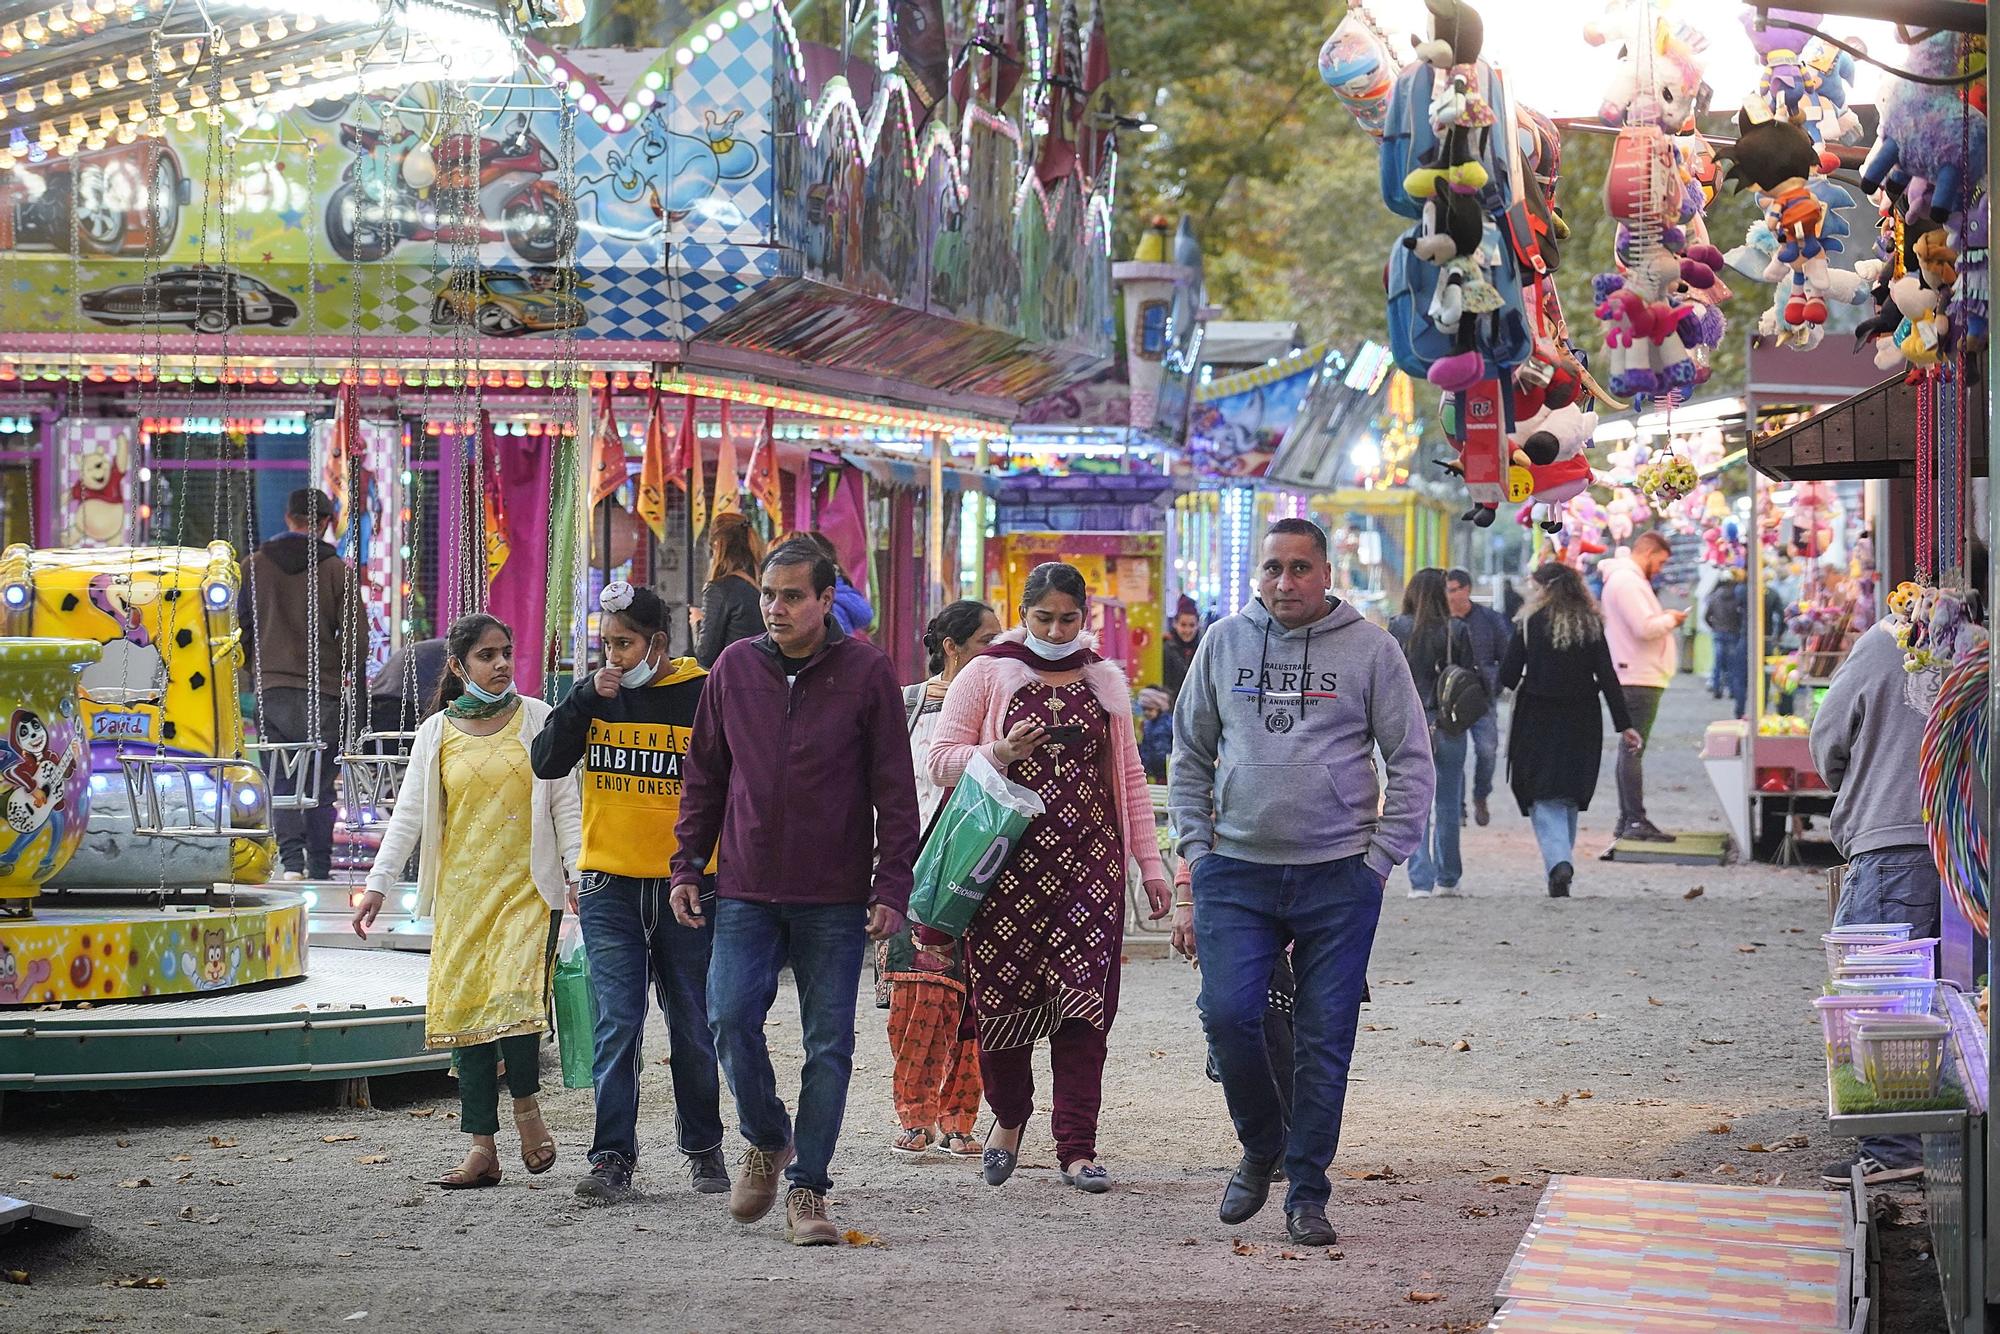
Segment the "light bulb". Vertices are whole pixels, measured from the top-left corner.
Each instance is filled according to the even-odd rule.
[[[300,80],[300,72],[295,64],[289,62],[282,66],[280,73],[280,83],[286,87],[296,86]]]
[[[58,84],[54,80],[50,80],[43,87],[41,99],[44,105],[54,107],[62,101],[63,94]]]
[[[280,41],[289,35],[285,25],[279,17],[273,16],[266,25],[265,34],[269,41]]]
[[[17,111],[24,114],[31,112],[35,106],[32,95],[25,87],[17,93],[14,104]]]
[[[296,16],[293,21],[294,31],[300,34],[310,33],[317,27],[317,21],[312,15],[303,13]]]
[[[119,78],[112,66],[108,65],[99,70],[98,86],[106,91],[115,90],[119,85]]]
[[[69,84],[69,95],[75,98],[80,99],[90,96],[91,91],[90,83],[86,75],[80,70],[73,74]]]
[[[13,23],[9,23],[0,29],[0,50],[5,50],[10,53],[16,53],[24,48],[25,42],[20,27]]]
[[[95,12],[101,16],[111,17],[117,7],[117,0],[95,0],[94,6]]]
[[[260,70],[252,73],[249,80],[250,89],[253,94],[260,96],[268,93],[271,88],[270,80],[264,72]]]
[[[107,133],[114,131],[119,127],[120,122],[117,112],[107,105],[101,112],[98,123],[100,128]]]
[[[44,121],[39,127],[37,137],[38,144],[46,150],[54,146],[57,141],[56,131],[52,122]]]
[[[135,98],[128,105],[126,112],[126,118],[132,125],[137,125],[146,120],[147,114],[145,103],[140,99]]]
[[[225,77],[220,81],[219,92],[221,99],[225,102],[232,102],[240,98],[240,91],[233,77]]]
[[[45,40],[47,33],[38,17],[31,16],[23,23],[22,34],[26,42],[39,45]]]
[[[198,63],[201,57],[201,47],[198,40],[190,40],[184,44],[181,53],[181,63],[186,66],[192,67]]]
[[[159,112],[162,117],[170,117],[176,115],[180,109],[179,103],[169,90],[161,94],[159,101]]]
[[[53,33],[60,34],[65,32],[72,26],[67,14],[58,6],[50,12],[47,19],[48,30]]]
[[[15,160],[12,153],[4,149],[0,149],[0,171],[11,171],[15,165]]]
[[[92,8],[89,0],[74,0],[70,13],[72,21],[79,24],[89,21],[92,16]]]
[[[173,72],[177,67],[170,50],[163,46],[157,52],[155,63],[158,72],[163,75]]]
[[[146,67],[138,55],[134,54],[129,60],[126,71],[126,76],[129,81],[137,82],[144,81],[147,77]]]
[[[137,128],[131,124],[120,125],[115,136],[118,142],[122,144],[129,144],[135,141],[138,134]]]
[[[74,114],[70,117],[67,127],[69,135],[75,137],[80,137],[88,132],[88,126],[81,114]]]
[[[260,36],[256,29],[255,25],[246,23],[239,30],[237,37],[237,43],[240,49],[249,50],[257,46],[260,41]]]
[[[189,113],[184,111],[175,118],[176,129],[183,133],[191,132],[194,128],[194,117]]]
[[[190,89],[189,98],[189,106],[196,109],[208,107],[210,100],[207,90],[203,85],[196,84]]]

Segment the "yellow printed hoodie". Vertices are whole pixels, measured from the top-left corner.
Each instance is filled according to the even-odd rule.
[[[581,768],[583,840],[580,870],[637,879],[666,879],[670,873],[669,861],[677,848],[675,825],[680,809],[682,778],[696,710],[707,674],[692,657],[663,662],[660,676],[642,689],[621,689],[613,699],[599,696],[592,676],[584,677],[552,712],[531,750],[536,776],[557,779]]]

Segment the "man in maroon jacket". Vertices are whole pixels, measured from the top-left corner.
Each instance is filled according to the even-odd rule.
[[[708,991],[710,1022],[748,1146],[732,1190],[731,1212],[745,1224],[765,1216],[774,1201],[780,1172],[788,1179],[787,1240],[803,1246],[838,1242],[825,1200],[851,1072],[857,998],[866,940],[894,937],[903,926],[921,832],[901,692],[890,660],[879,650],[843,634],[831,616],[836,571],[810,543],[788,542],[769,553],[761,573],[761,607],[768,633],[727,646],[713,665],[697,711],[677,822],[671,905],[684,926],[702,924],[701,872],[719,846],[714,941]],[[796,1132],[777,1093],[764,1032],[780,970],[789,961],[797,986],[805,1049]]]

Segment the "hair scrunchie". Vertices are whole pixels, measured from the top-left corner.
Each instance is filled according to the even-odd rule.
[[[623,612],[633,604],[636,590],[629,582],[619,580],[607,584],[600,592],[598,601],[600,608],[603,612],[615,614]]]

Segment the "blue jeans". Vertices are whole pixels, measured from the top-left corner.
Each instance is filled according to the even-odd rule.
[[[794,1143],[797,1157],[785,1173],[792,1185],[824,1194],[831,1189],[830,1167],[844,1114],[852,1066],[857,998],[866,943],[867,910],[862,904],[788,905],[725,899],[715,904],[713,953],[708,985],[709,1017],[720,1061],[738,1108],[740,1133],[752,1146],[774,1151]],[[776,998],[779,971],[789,961],[798,995],[805,1050],[796,1131],[777,1092],[765,1034],[766,1018]]]
[[[1477,801],[1485,801],[1491,796],[1497,763],[1499,740],[1497,709],[1496,704],[1476,721],[1466,734],[1471,742],[1474,759],[1474,774],[1472,796]]]
[[[1336,1153],[1366,971],[1382,904],[1383,880],[1357,855],[1330,862],[1288,866],[1257,864],[1210,852],[1195,864],[1192,881],[1198,954],[1203,965],[1199,1009],[1244,1156],[1259,1164],[1282,1158],[1289,1187],[1287,1210],[1326,1203],[1331,1192],[1326,1172]],[[1274,967],[1289,940],[1297,991],[1292,1019],[1294,1078],[1289,1123],[1266,1040],[1265,1019]]]
[[[688,1155],[718,1149],[723,1137],[719,1108],[720,1082],[713,1037],[708,1026],[707,983],[713,936],[713,891],[703,895],[710,924],[696,930],[679,925],[669,907],[670,882],[585,873],[577,900],[597,1013],[593,1070],[597,1122],[589,1155],[593,1164],[612,1152],[635,1164],[638,1157],[636,1129],[649,978],[666,1019],[679,1148]]]
[[[1731,698],[1736,717],[1742,718],[1746,712],[1748,681],[1747,634],[1717,632],[1713,634],[1714,664],[1711,675],[1712,688],[1716,691],[1727,691]]]
[[[1457,886],[1462,874],[1460,842],[1465,767],[1468,747],[1466,735],[1450,736],[1432,726],[1431,740],[1436,776],[1436,791],[1433,806],[1419,843],[1408,864],[1412,888],[1428,892],[1441,885],[1448,888]]]
[[[1578,825],[1578,805],[1573,801],[1543,798],[1532,805],[1530,818],[1543,860],[1545,872],[1553,870],[1556,865],[1572,861]]]
[[[1940,878],[1933,858],[1927,846],[1909,845],[1858,853],[1850,857],[1836,912],[1836,924],[1875,923],[1910,923],[1914,939],[1936,937],[1941,929]],[[1861,1150],[1888,1167],[1912,1166],[1922,1161],[1921,1138],[1912,1135],[1861,1138]]]

